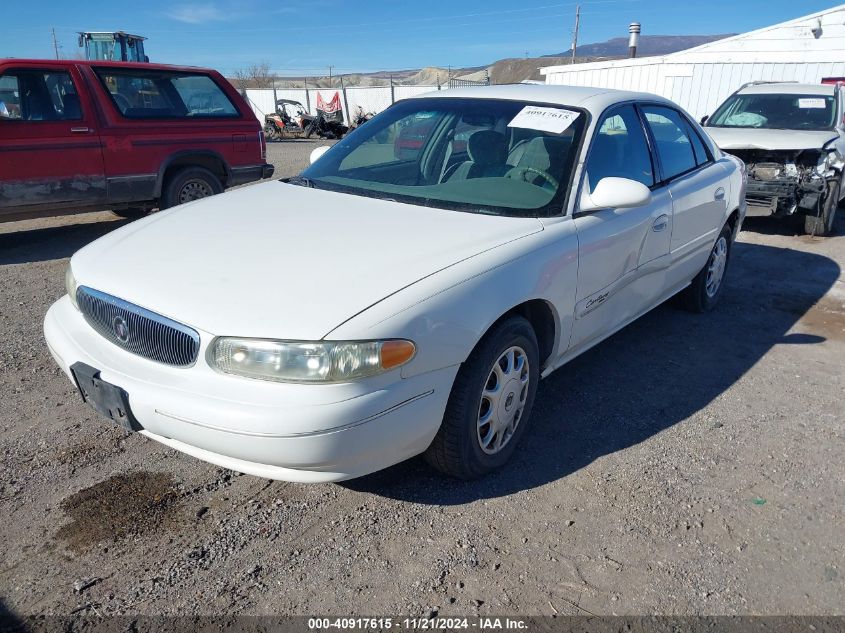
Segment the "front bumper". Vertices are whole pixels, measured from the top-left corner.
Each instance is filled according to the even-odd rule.
[[[457,368],[450,367],[402,380],[396,371],[367,382],[332,385],[297,385],[254,380],[216,373],[202,360],[212,335],[201,332],[200,360],[191,368],[170,367],[128,353],[97,334],[65,296],[50,307],[43,325],[48,346],[57,363],[72,381],[70,366],[79,361],[100,369],[100,378],[127,391],[130,408],[146,436],[197,458],[234,470],[266,478],[305,482],[338,481],[371,473],[425,451],[438,430]]]

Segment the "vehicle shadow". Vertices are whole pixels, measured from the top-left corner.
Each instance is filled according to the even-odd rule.
[[[27,633],[29,629],[19,617],[0,599],[0,631],[7,633]]]
[[[73,253],[94,240],[128,223],[130,220],[116,219],[111,221],[90,222],[24,230],[0,234],[0,265],[48,261],[70,257]]]
[[[736,243],[721,304],[711,313],[700,315],[679,310],[675,301],[667,302],[551,375],[539,385],[529,432],[504,470],[477,481],[463,482],[439,476],[419,457],[378,473],[341,484],[349,488],[390,498],[426,504],[450,505],[503,496],[559,480],[605,455],[631,447],[692,416],[727,390],[776,345],[818,344],[826,340],[826,332],[794,333],[788,332],[826,293],[840,275],[839,265],[827,257],[789,249],[743,243]]]
[[[804,216],[799,215],[779,218],[771,217],[747,217],[743,223],[743,230],[765,235],[798,236],[804,236]],[[834,221],[832,236],[845,234],[845,209],[840,207]]]

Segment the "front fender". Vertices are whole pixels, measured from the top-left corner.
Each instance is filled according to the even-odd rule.
[[[402,370],[403,378],[463,363],[487,331],[500,317],[526,301],[543,300],[550,307],[555,319],[555,341],[550,361],[563,352],[568,345],[576,292],[578,243],[573,222],[566,217],[545,226],[543,231],[506,244],[429,277],[389,297],[343,324],[328,334],[327,339],[342,340],[395,338],[406,338],[414,341],[418,349],[417,356]]]

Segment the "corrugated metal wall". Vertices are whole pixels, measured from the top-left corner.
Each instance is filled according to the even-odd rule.
[[[547,75],[547,84],[589,86],[649,92],[671,99],[697,118],[712,113],[721,102],[743,84],[752,81],[796,81],[804,83],[819,83],[823,77],[845,76],[845,61],[831,61],[822,63],[700,63],[690,64],[656,63],[588,69],[581,71],[575,69],[565,72],[557,72]]]
[[[675,101],[697,118],[710,113],[729,95],[743,84],[752,81],[796,81],[804,83],[819,83],[824,77],[845,77],[845,4],[822,12],[661,57],[614,60],[541,69],[548,84],[586,86],[652,92]]]

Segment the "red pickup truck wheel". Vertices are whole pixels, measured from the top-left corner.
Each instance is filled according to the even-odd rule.
[[[201,167],[187,167],[179,170],[167,178],[162,192],[160,208],[165,209],[223,192],[223,186],[218,177],[208,170]]]

